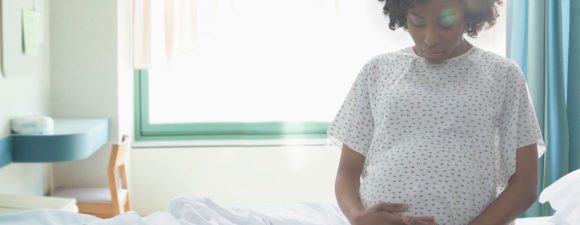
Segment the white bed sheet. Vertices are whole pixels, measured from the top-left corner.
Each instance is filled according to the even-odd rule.
[[[31,210],[18,212],[10,214],[0,216],[0,224],[5,225],[70,225],[74,224],[76,225],[83,224],[87,222],[98,220],[99,218],[93,216],[71,212],[66,211],[57,209],[37,209]]]
[[[100,219],[93,216],[52,209],[45,209],[33,210],[0,216],[0,225],[157,225],[161,224],[166,225],[350,225],[336,205],[313,203],[275,204],[251,204],[235,207],[225,207],[207,198],[179,197],[171,201],[166,212],[159,212],[143,217],[134,212],[130,212],[108,219]],[[550,217],[542,217],[540,218],[529,218],[516,220],[516,225],[557,225],[550,221]]]
[[[38,209],[34,210],[31,210],[0,216],[0,224],[3,225],[181,225],[172,215],[166,212],[158,212],[145,217],[140,216],[134,212],[130,212],[108,219],[102,219],[89,215],[71,212],[55,209]]]
[[[225,207],[207,198],[179,197],[172,200],[169,205],[168,211],[184,225],[298,225],[349,225],[349,223],[344,217],[337,206],[328,204],[314,203],[274,204],[250,204],[237,207]]]

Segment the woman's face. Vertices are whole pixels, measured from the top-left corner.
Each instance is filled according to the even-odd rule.
[[[417,54],[432,63],[440,63],[447,59],[464,54],[469,48],[469,44],[463,39],[464,27],[465,24],[463,11],[459,0],[428,0],[424,1],[415,1],[414,7],[408,9],[407,18],[407,28],[415,43],[414,50]]]

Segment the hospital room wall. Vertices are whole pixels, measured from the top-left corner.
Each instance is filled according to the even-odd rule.
[[[111,142],[104,146],[89,158],[76,161],[54,163],[54,186],[107,186],[106,168],[109,158],[111,143],[117,142],[120,134],[124,133],[131,134],[132,118],[132,85],[133,71],[131,67],[130,50],[131,50],[130,7],[131,1],[103,0],[52,0],[50,5],[51,17],[50,29],[51,45],[51,62],[52,88],[51,109],[53,117],[74,118],[109,118]]]
[[[16,116],[39,115],[48,115],[50,110],[50,83],[48,49],[48,32],[44,32],[45,43],[39,46],[39,55],[27,57],[41,57],[41,63],[37,66],[42,67],[37,74],[27,74],[23,73],[13,74],[8,74],[4,77],[0,76],[0,137],[6,137],[10,132],[10,119]],[[48,189],[49,185],[50,165],[42,163],[29,164],[27,163],[13,163],[1,168],[0,169],[0,193],[8,194],[29,195],[43,195]],[[43,15],[45,22],[43,25],[45,31],[48,30],[48,10],[45,8]]]
[[[334,202],[333,183],[340,150],[322,146],[263,147],[170,147],[136,148],[131,151],[130,164],[130,177],[133,209],[144,215],[164,210],[170,199],[181,194],[210,198],[227,205],[250,203],[313,201],[318,202]],[[130,25],[130,1],[102,0],[51,0],[51,14],[52,104],[52,114],[61,117],[106,117],[111,119],[111,138],[116,139],[120,133],[132,133],[132,83]],[[106,167],[111,145],[107,145],[88,159],[54,164],[55,186],[63,185],[90,186],[106,186]]]
[[[134,207],[139,213],[144,215],[164,210],[168,202],[173,198],[180,195],[186,195],[198,197],[208,197],[223,205],[233,205],[253,203],[279,203],[312,202],[335,203],[334,190],[334,180],[341,150],[337,147],[321,146],[251,147],[217,147],[141,148],[133,149],[131,162],[132,190]]]

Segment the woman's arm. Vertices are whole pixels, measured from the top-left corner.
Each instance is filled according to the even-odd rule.
[[[347,218],[352,222],[352,220],[356,215],[364,210],[359,194],[360,180],[365,158],[363,156],[356,152],[346,145],[343,145],[339,166],[335,183],[335,194],[340,208]]]
[[[538,153],[536,144],[533,144],[517,149],[516,158],[516,171],[510,178],[507,188],[477,217],[469,225],[505,225],[512,221],[521,213],[527,209],[536,201],[537,183]]]
[[[360,178],[363,168],[365,157],[343,144],[335,185],[335,193],[339,206],[346,217],[353,225],[374,225],[378,224],[385,225],[403,225],[407,224],[424,225],[434,225],[434,218],[430,216],[413,216],[406,217],[404,222],[401,213],[407,210],[409,206],[399,203],[388,203],[384,202],[371,206],[365,209],[362,205],[359,193],[360,183]]]

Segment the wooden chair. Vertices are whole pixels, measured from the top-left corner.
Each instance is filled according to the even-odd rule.
[[[128,136],[124,135],[120,144],[113,144],[108,167],[108,188],[93,188],[87,187],[83,188],[67,187],[59,187],[54,191],[53,196],[72,198],[76,199],[78,208],[80,213],[90,214],[102,218],[109,218],[118,215],[122,212],[126,212],[131,210],[130,198],[127,181],[126,162],[127,161],[126,154],[128,142]],[[116,175],[118,170],[119,176]],[[119,179],[121,184],[119,187]]]

